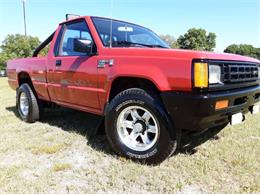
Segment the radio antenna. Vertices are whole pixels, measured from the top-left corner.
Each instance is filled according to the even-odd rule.
[[[112,35],[113,31],[112,30],[113,26],[112,17],[114,2],[114,0],[111,0],[110,3],[110,7],[111,5],[110,9],[111,13],[110,14],[110,48],[112,48]]]

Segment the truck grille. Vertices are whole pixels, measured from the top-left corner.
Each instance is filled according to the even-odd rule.
[[[257,65],[251,64],[225,64],[227,63],[223,64],[223,68],[222,75],[224,83],[234,83],[256,81],[258,80],[258,69]]]

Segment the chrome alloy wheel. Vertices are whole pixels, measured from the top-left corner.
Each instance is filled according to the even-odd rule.
[[[117,122],[117,132],[122,143],[124,144],[131,149],[137,151],[145,151],[153,147],[158,139],[159,135],[159,127],[158,122],[153,115],[153,114],[146,109],[142,107],[138,106],[130,106],[121,111],[121,112],[118,117]]]
[[[29,103],[28,98],[25,92],[21,92],[20,96],[20,100],[19,102],[20,106],[20,110],[23,115],[26,116],[28,115],[29,111]]]

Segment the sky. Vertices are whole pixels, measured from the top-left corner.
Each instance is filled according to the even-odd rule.
[[[260,47],[260,0],[26,0],[26,11],[27,33],[32,36],[38,36],[41,41],[45,40],[57,27],[59,23],[65,20],[65,13],[71,13],[81,15],[86,15],[110,17],[123,20],[141,25],[149,28],[158,34],[170,34],[177,38],[184,33],[190,28],[203,28],[210,32],[216,33],[217,37],[216,41],[217,43],[215,51],[222,52],[229,44],[243,44],[241,43],[251,44],[256,47]],[[0,0],[0,43],[9,34],[15,34],[17,33],[24,34],[22,0]]]

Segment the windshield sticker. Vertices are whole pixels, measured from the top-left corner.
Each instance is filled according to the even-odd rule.
[[[133,28],[131,27],[124,26],[120,26],[119,28],[118,26],[118,31],[125,32],[133,32]]]

